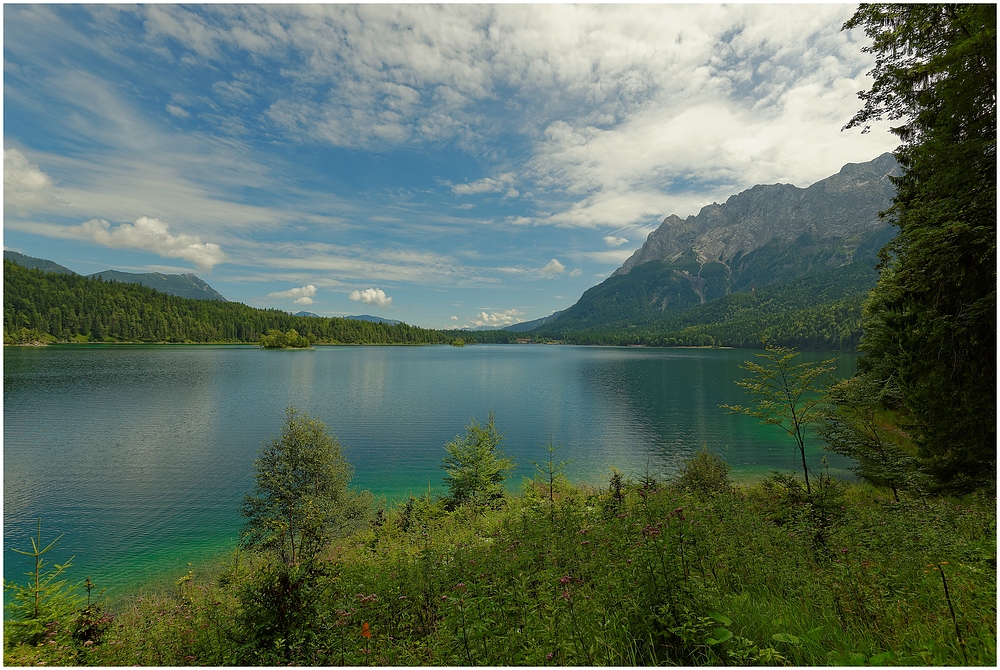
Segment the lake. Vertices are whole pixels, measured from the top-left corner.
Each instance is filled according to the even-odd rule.
[[[28,564],[9,548],[28,548],[39,517],[44,540],[66,533],[52,556],[57,563],[76,554],[73,579],[89,576],[113,595],[149,582],[170,583],[194,564],[213,559],[236,543],[243,494],[253,485],[253,461],[263,441],[279,434],[287,405],[326,421],[355,468],[354,484],[394,501],[440,487],[443,445],[461,434],[472,416],[483,422],[493,409],[498,429],[506,433],[505,448],[519,463],[512,487],[535,472],[530,461],[544,461],[546,441],[564,445],[558,454],[571,480],[602,485],[611,465],[636,478],[648,472],[666,476],[703,444],[726,458],[738,479],[760,476],[772,469],[798,470],[794,444],[782,429],[720,410],[719,403],[745,403],[747,398],[733,382],[746,376],[737,366],[754,355],[748,350],[623,348],[527,345],[390,347],[325,347],[302,351],[270,351],[248,346],[96,345],[4,348],[4,579],[21,581]],[[854,374],[853,354],[803,354],[801,360],[837,359],[839,378]],[[846,460],[830,455],[831,473],[847,476]],[[823,453],[813,438],[809,460],[815,466]]]

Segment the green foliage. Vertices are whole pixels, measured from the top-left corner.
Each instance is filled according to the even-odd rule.
[[[402,323],[394,325],[340,318],[296,317],[280,310],[253,308],[240,303],[184,298],[166,294],[142,285],[104,281],[79,276],[43,272],[4,260],[4,323],[5,339],[25,329],[50,336],[53,341],[126,342],[208,342],[259,343],[271,329],[285,333],[293,329],[312,342],[338,344],[421,344],[449,342],[457,335],[413,327]]]
[[[458,436],[444,447],[448,454],[441,465],[445,472],[444,480],[449,492],[447,501],[454,506],[469,504],[477,506],[494,505],[504,498],[506,492],[504,481],[514,468],[514,461],[505,455],[503,448],[503,435],[497,432],[492,410],[485,425],[478,423],[474,417],[466,427],[466,436]]]
[[[910,487],[914,478],[915,463],[913,458],[901,448],[892,430],[881,418],[881,410],[884,405],[893,403],[898,391],[889,382],[881,384],[869,375],[858,375],[853,378],[842,381],[831,388],[829,394],[833,407],[818,430],[825,442],[825,448],[855,460],[852,469],[859,477],[875,485],[891,488],[895,500],[899,501],[899,491]]]
[[[542,447],[548,454],[548,458],[541,464],[534,461],[532,463],[536,471],[536,481],[540,481],[546,492],[550,502],[554,502],[556,490],[564,486],[567,482],[564,472],[565,467],[572,461],[557,461],[555,454],[563,446],[555,445],[551,440]]]
[[[684,462],[673,483],[678,487],[685,490],[693,490],[712,495],[730,491],[732,487],[732,483],[729,477],[730,466],[722,458],[708,450],[707,445],[704,446],[691,458]]]
[[[46,545],[42,545],[41,524],[39,519],[37,537],[30,538],[32,547],[30,551],[12,548],[13,552],[30,557],[33,562],[32,571],[25,573],[29,580],[23,584],[5,584],[5,589],[11,592],[11,600],[7,607],[11,618],[4,621],[5,644],[38,644],[54,629],[67,629],[72,618],[81,603],[62,574],[72,566],[72,557],[61,564],[50,563],[43,557],[54,548],[63,535],[57,537]]]
[[[904,171],[895,181],[899,191],[888,213],[900,233],[882,252],[881,275],[864,312],[864,337],[858,369],[883,383],[892,378],[914,429],[922,468],[934,476],[939,485],[959,492],[995,482],[996,466],[996,4],[862,4],[845,28],[863,28],[873,44],[863,50],[876,55],[872,89],[859,93],[864,105],[847,126],[860,126],[884,118],[903,121],[891,130],[903,142],[894,154]]]
[[[4,653],[7,664],[157,665],[462,666],[628,665],[799,666],[859,665],[928,666],[996,666],[996,498],[980,494],[961,499],[929,498],[899,502],[867,484],[818,483],[808,496],[800,479],[780,476],[758,484],[734,486],[730,495],[713,495],[672,486],[660,488],[621,478],[616,486],[600,490],[569,486],[551,504],[534,496],[512,497],[503,509],[471,511],[462,507],[451,511],[426,496],[386,511],[384,522],[339,539],[317,562],[323,573],[281,572],[281,566],[253,553],[235,554],[219,574],[194,574],[179,593],[139,594],[123,602],[102,643],[74,656],[54,645],[12,647]]]
[[[261,348],[270,349],[301,348],[309,348],[312,342],[309,337],[301,335],[293,328],[286,333],[273,329],[269,330],[266,334],[261,336],[260,344]]]
[[[808,469],[805,454],[805,437],[810,428],[822,421],[824,415],[821,409],[824,400],[820,394],[825,388],[825,382],[833,368],[831,359],[818,363],[806,362],[793,364],[794,359],[799,353],[787,348],[767,345],[765,354],[755,354],[766,362],[762,364],[747,361],[740,367],[753,375],[735,383],[755,399],[753,407],[734,405],[721,405],[732,413],[741,413],[758,418],[763,423],[781,426],[795,441],[800,456],[807,492],[811,492]]]
[[[313,561],[333,538],[347,530],[362,517],[366,509],[366,499],[349,488],[354,470],[344,457],[339,442],[329,434],[323,422],[289,407],[280,437],[266,443],[255,463],[255,487],[253,493],[246,495],[242,513],[246,520],[241,533],[244,546],[272,551],[286,567]]]
[[[683,309],[661,310],[613,311],[614,303],[609,299],[608,309],[594,312],[569,312],[531,332],[532,338],[547,337],[573,344],[672,346],[724,346],[756,348],[764,341],[806,350],[854,350],[861,337],[862,304],[874,284],[876,275],[874,268],[863,263],[854,263],[835,269],[816,272],[786,283],[757,286],[752,295],[748,288]],[[658,264],[652,263],[638,266],[629,274],[649,272]]]
[[[56,342],[56,338],[47,333],[43,333],[33,328],[22,328],[12,331],[4,330],[4,344],[12,345],[35,344],[47,344]]]

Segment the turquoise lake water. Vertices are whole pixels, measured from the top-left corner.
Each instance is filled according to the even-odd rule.
[[[548,454],[539,446],[549,441],[564,445],[557,457],[572,461],[566,469],[571,480],[602,484],[611,466],[637,477],[648,471],[666,476],[703,444],[726,458],[739,479],[799,468],[792,442],[782,429],[720,410],[719,403],[746,403],[746,397],[733,382],[746,376],[737,366],[754,355],[748,350],[618,348],[526,345],[394,347],[325,347],[304,351],[268,351],[246,346],[116,346],[5,347],[4,352],[4,579],[20,580],[28,565],[10,547],[27,548],[40,517],[44,540],[66,533],[52,557],[59,562],[75,554],[72,578],[90,577],[112,595],[157,580],[168,584],[195,565],[226,552],[237,540],[243,494],[252,487],[253,461],[262,442],[279,434],[287,405],[324,420],[355,467],[354,484],[395,501],[440,486],[443,445],[462,432],[472,416],[483,422],[492,409],[509,453],[519,462],[514,485]],[[801,354],[802,361],[837,357],[839,378],[854,374],[854,355]],[[847,475],[845,460],[829,456],[831,472]],[[817,466],[823,453],[813,438],[810,465]]]

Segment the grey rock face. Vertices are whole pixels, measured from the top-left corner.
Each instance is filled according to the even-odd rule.
[[[700,262],[719,261],[726,264],[771,242],[790,243],[804,235],[809,235],[817,240],[841,240],[854,237],[889,225],[878,218],[878,213],[888,208],[896,191],[888,176],[900,174],[900,168],[891,154],[887,153],[867,163],[845,165],[839,173],[803,189],[789,184],[758,185],[731,197],[722,205],[714,203],[703,208],[697,215],[682,219],[674,215],[667,217],[645,242],[612,276],[628,274],[634,267],[650,261],[670,261],[692,252]]]

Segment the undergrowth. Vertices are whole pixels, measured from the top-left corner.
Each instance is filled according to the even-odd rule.
[[[604,489],[532,481],[498,509],[462,507],[449,511],[443,501],[425,495],[375,515],[366,529],[336,544],[307,575],[274,575],[261,555],[235,552],[212,576],[189,573],[169,592],[136,596],[111,613],[95,608],[62,613],[26,639],[5,638],[4,662],[9,665],[585,665],[996,665],[996,496],[893,499],[884,491],[821,477],[809,496],[792,476],[778,475],[748,487],[731,485],[726,470],[703,455],[673,482],[629,481],[613,470]],[[283,636],[265,635],[275,615],[267,597],[276,589],[295,592],[297,606]]]

